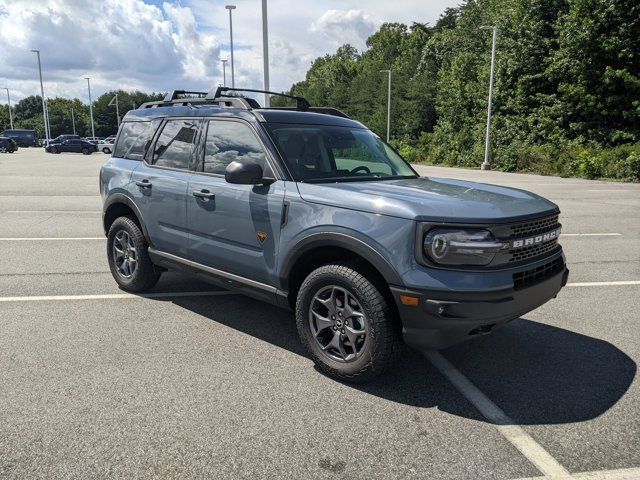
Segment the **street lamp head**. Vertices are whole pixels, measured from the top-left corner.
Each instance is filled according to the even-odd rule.
[[[236,9],[236,6],[234,5],[227,5],[226,4],[225,9],[231,10]]]
[[[32,49],[31,52],[38,53],[40,52],[40,50],[34,49]]]

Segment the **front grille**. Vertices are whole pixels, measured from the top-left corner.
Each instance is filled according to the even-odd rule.
[[[511,225],[510,228],[510,238],[525,237],[534,235],[552,230],[561,226],[558,221],[559,215],[554,215],[549,217]]]
[[[541,282],[555,275],[564,269],[564,260],[560,257],[548,263],[536,268],[513,274],[514,289],[517,290],[523,289]]]
[[[533,258],[550,252],[554,250],[558,247],[558,239],[554,237],[554,239],[542,244],[534,245],[518,249],[509,250],[510,257],[509,258],[509,262],[516,262]]]

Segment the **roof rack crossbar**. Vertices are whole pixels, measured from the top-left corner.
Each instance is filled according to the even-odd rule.
[[[202,97],[206,97],[207,92],[201,92],[181,90],[173,90],[175,91],[168,92],[166,96],[164,97],[163,102],[169,103],[179,98],[179,95],[197,95]]]
[[[213,100],[223,97],[223,93],[228,92],[247,92],[260,93],[294,99],[296,103],[297,110],[304,111],[308,111],[310,107],[309,102],[304,97],[296,96],[275,92],[263,90],[240,88],[222,87],[218,87],[206,95],[206,98]]]

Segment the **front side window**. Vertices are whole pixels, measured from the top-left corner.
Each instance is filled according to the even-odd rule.
[[[212,120],[208,122],[203,171],[207,173],[224,175],[227,165],[234,161],[251,161],[261,166],[264,172],[266,165],[265,155],[261,145],[250,127],[240,122]]]
[[[267,128],[296,181],[319,182],[354,181],[365,181],[417,177],[415,171],[397,154],[376,135],[368,129],[319,125],[269,124]]]
[[[142,160],[143,156],[151,141],[156,123],[154,122],[124,122],[121,127],[120,135],[114,149],[113,156],[119,158],[125,158],[133,160]]]
[[[157,166],[180,169],[187,169],[189,168],[197,132],[198,122],[193,120],[180,120],[176,119],[167,121],[155,144],[153,155],[153,164]]]

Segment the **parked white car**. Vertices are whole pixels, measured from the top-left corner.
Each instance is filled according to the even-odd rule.
[[[95,140],[90,142],[96,145],[98,151],[101,151],[106,154],[111,154],[113,151],[114,145],[104,140]]]

